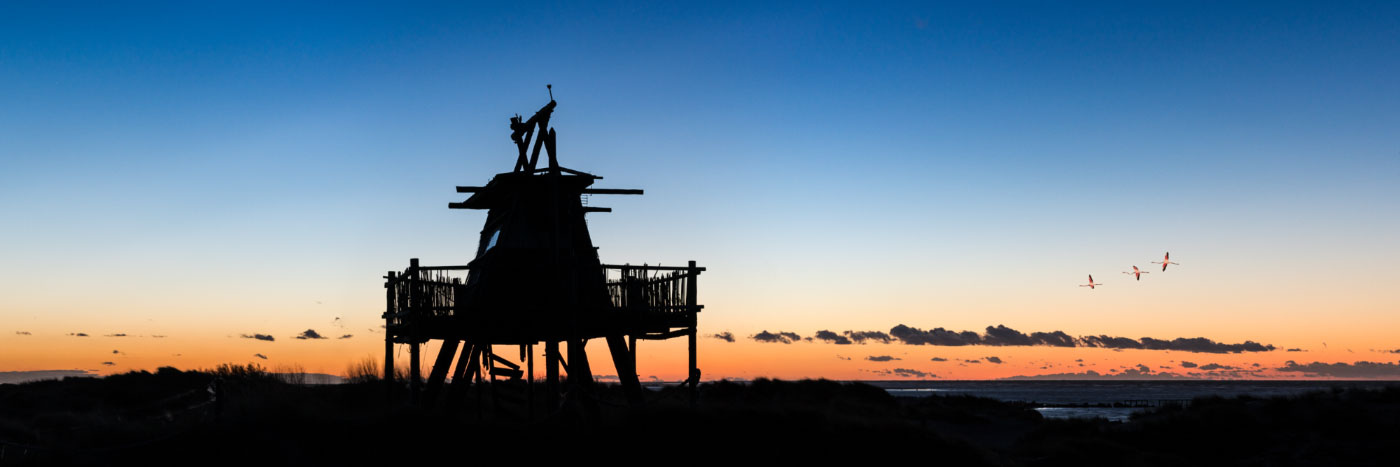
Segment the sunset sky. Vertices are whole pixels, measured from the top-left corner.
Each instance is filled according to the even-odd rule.
[[[349,363],[383,353],[384,274],[420,257],[426,265],[464,264],[472,258],[485,213],[447,209],[456,185],[480,185],[514,165],[507,117],[538,111],[553,84],[561,164],[606,177],[598,187],[645,189],[645,196],[600,199],[613,213],[590,215],[590,230],[604,263],[701,264],[700,366],[706,378],[979,379],[1097,372],[1220,378],[1400,377],[1400,3],[1187,2],[833,3],[560,4],[504,2],[394,6],[268,2],[38,3],[0,5],[0,373],[82,369],[101,374],[170,366],[205,369],[227,361],[342,375]],[[905,329],[985,332],[998,325],[1024,333],[1062,331],[1078,345],[927,345]],[[641,345],[642,378],[681,379],[685,373],[684,341]],[[1083,336],[1205,340],[1225,346],[1153,350],[1086,347]],[[816,338],[817,331],[879,331],[890,341],[841,344]],[[595,373],[613,373],[602,342],[593,342]],[[798,334],[795,343],[761,342],[765,332]],[[1121,273],[1135,265],[1152,273],[1137,281]],[[1250,341],[1274,350],[1229,352]],[[1169,250],[1177,266],[1153,266]],[[309,329],[327,339],[296,339]]]

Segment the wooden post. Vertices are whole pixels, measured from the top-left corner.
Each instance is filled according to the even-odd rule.
[[[700,372],[697,362],[697,282],[699,272],[694,260],[688,262],[688,272],[686,300],[687,312],[690,316],[690,330],[688,334],[689,369],[689,378],[690,394],[692,406],[698,404],[698,384],[700,377]]]
[[[699,376],[699,370],[697,366],[697,338],[695,329],[691,328],[688,334],[689,372],[688,383],[692,407],[698,403],[698,393],[697,389]]]
[[[416,404],[419,400],[421,386],[420,349],[422,342],[416,334],[416,319],[418,318],[419,298],[416,293],[419,263],[419,258],[411,258],[409,268],[405,275],[407,282],[407,307],[405,318],[409,319],[406,336],[410,346],[410,359],[409,380],[410,402]]]
[[[418,403],[419,399],[419,392],[421,388],[420,373],[420,351],[421,343],[415,340],[410,343],[410,382],[410,399],[412,403]]]
[[[499,419],[500,406],[499,399],[499,393],[495,371],[496,366],[493,346],[487,344],[486,349],[487,358],[483,358],[482,362],[487,369],[491,385],[491,390],[493,419]]]
[[[534,380],[535,376],[534,369],[534,364],[533,343],[525,346],[526,351],[527,379],[526,383],[527,395],[527,421],[534,421],[535,410],[534,395]]]
[[[546,341],[545,347],[546,361],[546,415],[552,415],[559,405],[559,348],[558,341]]]
[[[394,330],[391,326],[393,322],[395,285],[397,278],[396,272],[390,270],[387,274],[386,291],[385,332],[384,380],[386,385],[386,395],[392,402],[394,381]]]

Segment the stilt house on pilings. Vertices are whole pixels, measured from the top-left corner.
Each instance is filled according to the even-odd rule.
[[[450,372],[454,390],[487,378],[526,379],[531,415],[534,411],[535,346],[544,345],[545,410],[559,409],[565,385],[569,394],[586,394],[593,381],[585,345],[591,339],[604,339],[620,381],[631,403],[641,402],[643,393],[636,369],[637,341],[683,337],[689,339],[688,385],[693,398],[700,374],[696,361],[697,316],[703,307],[697,303],[697,278],[704,269],[691,260],[686,266],[673,267],[602,264],[590,236],[584,216],[611,210],[587,205],[585,199],[592,195],[641,195],[643,190],[591,188],[601,177],[559,166],[555,149],[556,132],[547,125],[557,102],[552,100],[528,120],[512,117],[510,128],[519,153],[513,171],[496,174],[485,187],[458,186],[457,193],[472,193],[464,202],[449,204],[449,208],[487,210],[487,216],[474,259],[462,266],[425,266],[412,259],[407,269],[386,274],[386,333],[384,378],[394,384],[395,344],[409,345],[409,387],[413,398],[431,406],[444,396],[442,389]],[[443,341],[425,383],[420,374],[420,350],[430,339]],[[537,168],[542,147],[548,158],[548,167]],[[561,385],[560,368],[568,375]],[[559,351],[565,345],[568,359]]]

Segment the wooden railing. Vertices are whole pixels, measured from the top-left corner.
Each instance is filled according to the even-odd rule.
[[[603,265],[604,273],[610,298],[615,309],[656,313],[679,314],[691,314],[699,312],[701,308],[696,299],[696,282],[699,274],[705,270],[691,261],[688,266],[675,267],[640,265]]]
[[[615,265],[603,265],[603,271],[610,300],[614,309],[648,313],[684,315],[697,313],[704,307],[697,304],[697,277],[705,268],[696,266],[692,260],[687,266]],[[418,318],[428,318],[452,315],[456,305],[456,298],[466,287],[469,266],[420,266],[416,258],[411,260],[408,268],[400,272],[389,272],[386,276],[386,311],[384,315],[388,326],[395,327],[411,323]]]

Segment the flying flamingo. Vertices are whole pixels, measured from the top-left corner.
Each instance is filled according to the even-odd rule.
[[[1164,261],[1160,262],[1152,262],[1152,264],[1162,264],[1162,271],[1166,270],[1168,265],[1177,264],[1180,263],[1170,262],[1169,257],[1170,253],[1168,251],[1164,257]]]
[[[1140,280],[1140,276],[1143,274],[1147,274],[1150,272],[1140,271],[1138,267],[1134,265],[1133,267],[1133,271],[1130,272],[1126,271],[1122,272],[1125,274],[1134,275],[1136,280]]]
[[[1093,281],[1092,275],[1089,275],[1089,282],[1088,284],[1080,285],[1080,287],[1089,287],[1093,290],[1097,285],[1101,285],[1103,284],[1098,284]]]

